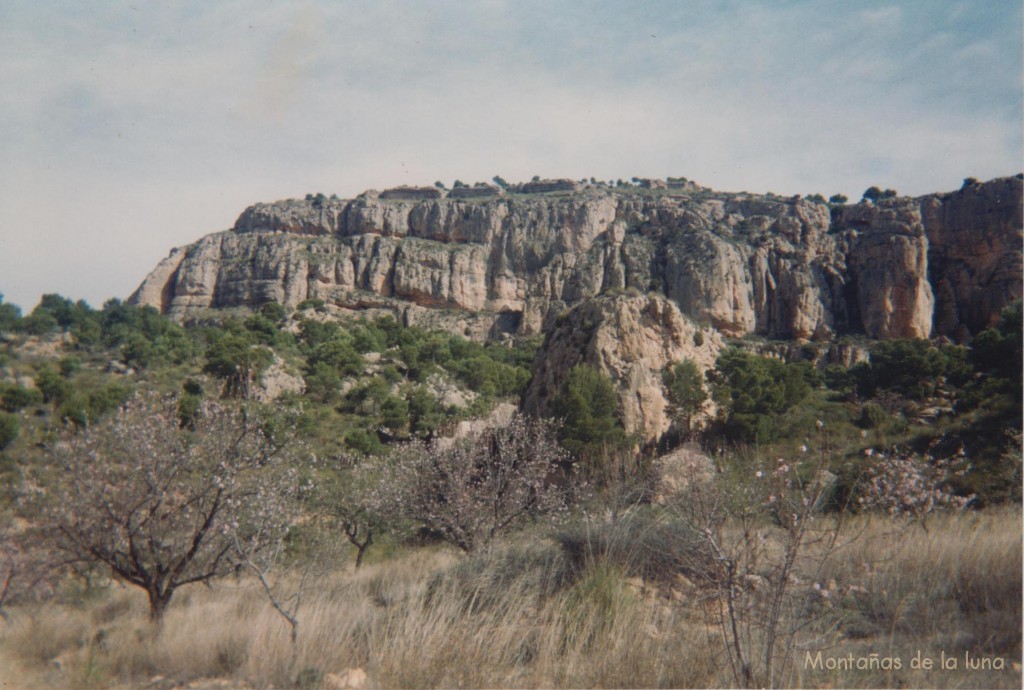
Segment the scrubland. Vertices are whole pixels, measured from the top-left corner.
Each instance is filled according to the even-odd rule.
[[[320,563],[306,576],[298,619],[297,656],[292,662],[288,625],[273,608],[256,580],[245,575],[181,590],[158,628],[150,622],[144,593],[103,579],[66,583],[58,597],[46,603],[16,605],[0,625],[0,680],[6,688],[174,687],[217,678],[236,688],[329,687],[345,669],[364,669],[368,687],[729,687],[735,685],[725,645],[732,644],[722,594],[693,570],[699,561],[681,556],[689,538],[650,507],[637,507],[611,519],[589,519],[552,532],[533,527],[472,556],[439,545],[386,549],[356,572],[345,558]],[[782,685],[796,687],[1019,687],[1021,683],[1021,510],[999,507],[984,511],[931,515],[925,522],[866,515],[846,520],[826,560],[805,549],[814,573],[796,568],[780,623],[790,658]],[[752,632],[743,642],[755,656],[765,631],[757,624],[771,598],[772,543],[779,538],[778,529],[765,528],[765,580],[744,584],[752,593],[736,620]],[[285,596],[299,591],[300,572],[290,571],[276,585]],[[935,660],[932,670],[910,668],[915,655]],[[888,668],[856,669],[870,662],[889,658]],[[958,669],[939,668],[942,656],[957,659]],[[965,668],[965,653],[982,665],[985,669]]]

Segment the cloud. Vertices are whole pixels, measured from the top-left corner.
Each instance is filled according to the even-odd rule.
[[[903,12],[899,6],[891,5],[860,11],[859,18],[868,25],[875,28],[882,27],[891,29],[896,27],[902,19]]]

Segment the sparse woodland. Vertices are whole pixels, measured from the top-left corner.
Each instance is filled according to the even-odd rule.
[[[598,370],[578,365],[554,394],[553,419],[530,419],[516,409],[530,378],[538,339],[482,344],[449,333],[404,326],[391,317],[329,320],[315,301],[290,310],[271,302],[250,313],[180,325],[152,310],[111,301],[99,309],[50,294],[28,314],[0,300],[0,681],[5,687],[318,688],[365,687],[1019,687],[1021,683],[1021,303],[963,345],[919,340],[870,341],[871,359],[848,367],[766,356],[765,342],[736,339],[706,374],[689,360],[667,366],[663,378],[675,423],[661,444],[646,444],[624,428],[609,383]],[[957,657],[958,669],[911,667],[914,655]]]

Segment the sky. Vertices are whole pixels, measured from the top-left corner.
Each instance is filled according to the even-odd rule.
[[[0,293],[28,313],[43,293],[57,293],[98,307],[110,297],[126,298],[169,250],[230,226],[249,204],[322,192],[348,198],[364,190],[402,185],[557,177],[605,179],[682,176],[722,191],[845,194],[855,200],[872,184],[914,195],[958,189],[965,176],[985,179],[1019,173],[1022,166],[1022,1],[731,0],[619,1],[487,0],[477,2],[204,0],[180,1],[4,0],[0,5]]]

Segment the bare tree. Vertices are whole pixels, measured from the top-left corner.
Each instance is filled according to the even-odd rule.
[[[374,543],[375,536],[387,530],[395,517],[380,509],[392,510],[390,506],[378,506],[380,495],[374,489],[383,482],[390,481],[390,474],[379,463],[367,462],[351,456],[339,457],[340,465],[346,468],[333,482],[321,482],[318,487],[321,493],[321,513],[327,522],[331,532],[340,530],[355,550],[354,570],[358,571],[364,560],[367,551]]]
[[[207,581],[232,571],[242,563],[234,546],[238,539],[248,544],[250,554],[278,532],[271,527],[287,519],[287,511],[280,511],[280,497],[298,484],[293,470],[284,469],[277,461],[288,433],[254,412],[210,402],[204,403],[189,428],[181,427],[176,397],[139,396],[133,399],[110,421],[75,433],[70,430],[52,454],[52,463],[34,478],[44,536],[67,559],[106,565],[115,577],[147,591],[152,620],[159,623],[177,587]]]
[[[289,626],[291,653],[286,673],[290,680],[298,658],[298,640],[300,621],[299,615],[310,576],[316,565],[317,558],[310,559],[303,570],[297,583],[289,579],[288,573],[281,568],[289,527],[298,514],[296,502],[283,499],[280,493],[269,499],[278,503],[274,512],[278,515],[288,515],[289,519],[268,521],[250,530],[240,530],[235,523],[230,528],[234,544],[234,553],[240,564],[254,573],[271,605]]]
[[[0,618],[7,618],[6,607],[20,601],[50,595],[54,590],[59,576],[60,566],[55,564],[43,548],[33,540],[27,529],[17,529],[13,523],[0,528]]]
[[[798,637],[820,616],[823,609],[837,604],[844,592],[834,591],[835,583],[822,583],[822,574],[837,548],[846,510],[823,514],[819,510],[830,490],[833,477],[826,469],[825,450],[816,459],[782,460],[749,472],[750,477],[735,477],[725,486],[721,475],[705,481],[695,476],[670,506],[698,538],[699,547],[691,556],[700,584],[719,605],[708,608],[710,619],[720,632],[727,683],[737,687],[776,687],[792,685],[792,666]]]
[[[486,431],[444,447],[436,442],[414,441],[399,448],[387,457],[387,478],[378,485],[373,495],[376,511],[414,521],[466,552],[486,546],[499,534],[541,514],[563,512],[568,507],[566,490],[555,481],[567,460],[566,452],[558,445],[551,422],[515,415],[506,427]]]

